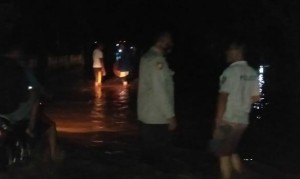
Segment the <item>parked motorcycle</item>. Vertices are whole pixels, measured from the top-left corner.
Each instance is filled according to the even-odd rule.
[[[3,170],[12,165],[21,164],[31,157],[31,144],[29,136],[25,133],[26,126],[26,122],[21,122],[14,124],[10,123],[10,122],[7,118],[1,117],[0,118],[0,169],[2,169]]]

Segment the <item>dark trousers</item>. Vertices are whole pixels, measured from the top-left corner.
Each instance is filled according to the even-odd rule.
[[[168,129],[168,124],[147,124],[141,123],[140,132],[142,159],[144,162],[156,165],[158,164],[162,164],[168,161],[170,157],[171,153],[171,134],[169,130]]]

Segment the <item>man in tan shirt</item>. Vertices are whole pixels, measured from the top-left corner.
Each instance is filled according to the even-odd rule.
[[[139,71],[138,101],[138,119],[141,123],[141,132],[143,159],[153,164],[163,164],[167,159],[170,152],[170,132],[176,128],[176,121],[174,109],[174,98],[173,73],[169,68],[165,58],[166,53],[168,53],[172,44],[172,36],[168,33],[162,33],[156,38],[153,46],[145,53],[141,59]]]

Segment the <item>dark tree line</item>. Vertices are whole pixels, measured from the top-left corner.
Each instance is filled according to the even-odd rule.
[[[128,38],[133,39],[141,46],[149,42],[149,34],[157,29],[167,27],[175,32],[177,47],[187,51],[192,57],[202,53],[212,54],[212,59],[219,59],[223,45],[227,39],[239,37],[246,39],[253,53],[254,59],[260,59],[259,63],[273,63],[278,64],[288,62],[294,68],[294,72],[298,74],[300,53],[298,49],[300,45],[300,17],[299,12],[300,2],[296,0],[285,1],[275,0],[263,0],[243,1],[239,0],[225,1],[202,1],[197,4],[193,1],[173,1],[167,0],[158,2],[152,1],[119,1],[107,0],[100,3],[80,0],[68,1],[51,0],[41,1],[36,0],[32,1],[13,0],[0,3],[0,37],[1,43],[14,40],[24,42],[35,51],[45,51],[59,53],[70,53],[70,51],[80,51],[95,40],[112,41],[121,38]]]

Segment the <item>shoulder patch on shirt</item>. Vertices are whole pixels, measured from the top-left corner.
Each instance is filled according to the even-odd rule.
[[[226,76],[223,76],[221,79],[221,84],[224,84],[225,83],[227,79]]]
[[[158,63],[157,61],[156,66],[159,70],[163,69],[164,65],[163,67],[163,63],[159,62]]]

